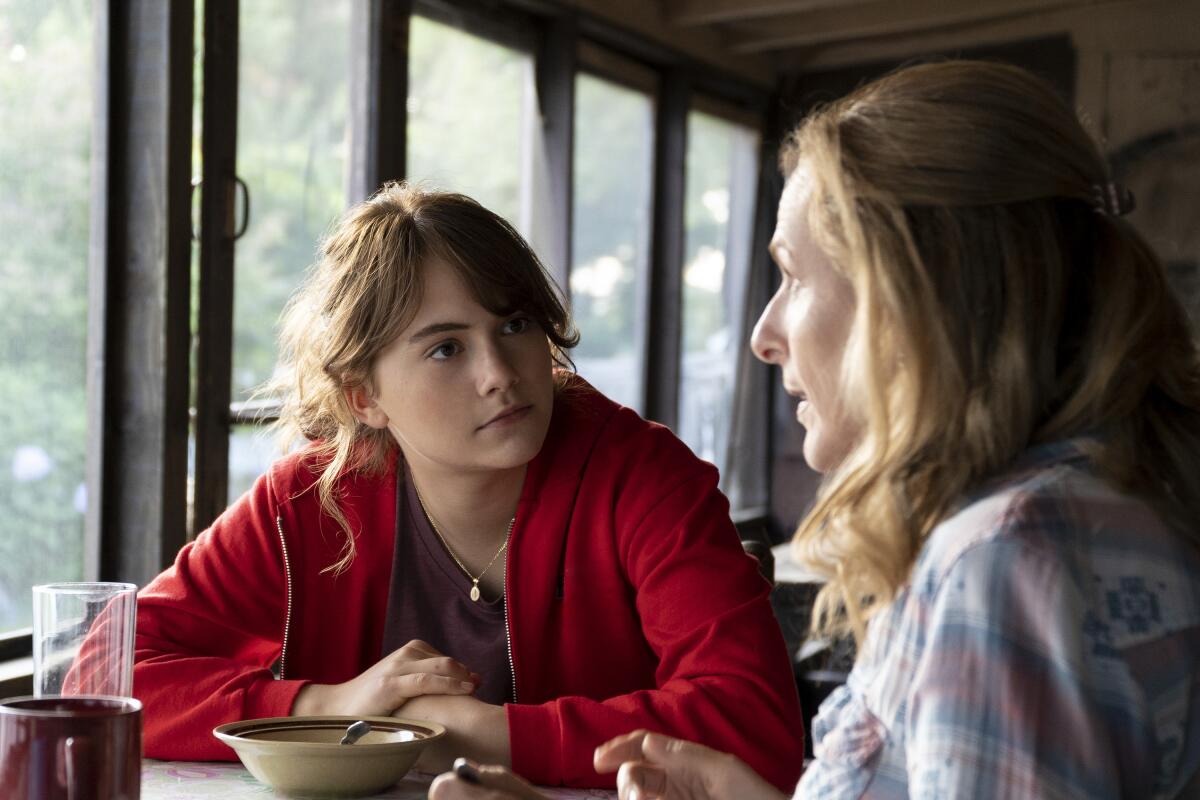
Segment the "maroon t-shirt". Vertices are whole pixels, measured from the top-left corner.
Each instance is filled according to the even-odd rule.
[[[491,704],[502,704],[512,700],[503,596],[490,600],[483,596],[477,603],[468,597],[472,582],[455,562],[433,530],[418,500],[408,468],[401,456],[396,489],[395,548],[383,638],[382,655],[387,655],[413,639],[423,640],[446,655],[455,658],[483,678],[474,695]],[[502,555],[490,569],[503,570],[505,561]]]

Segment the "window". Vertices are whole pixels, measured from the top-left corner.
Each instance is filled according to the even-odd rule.
[[[230,433],[229,454],[228,502],[232,503],[250,488],[256,480],[280,454],[277,439],[271,430],[260,424],[243,424],[233,426]]]
[[[686,282],[669,276],[669,292],[650,279],[678,272],[680,223],[662,225],[666,237],[655,240],[651,216],[681,217],[683,123],[694,87],[727,95],[750,107],[765,99],[759,91],[568,7],[551,11],[520,1],[418,0],[419,16],[403,17],[410,4],[371,4],[387,24],[363,24],[361,4],[276,0],[199,0],[181,5],[148,3],[137,15],[91,0],[7,0],[0,22],[0,106],[7,122],[0,140],[0,242],[0,417],[6,435],[0,451],[0,637],[29,623],[30,583],[95,577],[145,581],[175,553],[184,529],[203,528],[266,467],[274,452],[246,402],[273,371],[278,313],[316,256],[316,244],[346,205],[348,187],[405,171],[412,179],[470,194],[513,222],[572,288],[583,340],[575,355],[583,374],[614,398],[674,424],[702,455],[721,462],[734,356],[743,341],[741,301],[754,160],[753,135],[725,114],[693,109],[687,160]],[[197,251],[192,288],[193,524],[180,522],[189,497],[184,481],[187,330],[182,286],[188,174],[204,177],[193,197]],[[157,288],[150,332],[127,301],[143,279]],[[207,50],[214,58],[196,60],[194,126],[205,134],[187,149],[188,61]],[[156,479],[153,520],[137,505],[142,469]],[[89,289],[108,304],[88,307],[90,268],[100,277]],[[406,165],[386,162],[392,145],[406,154]],[[676,402],[674,372],[684,373],[683,402]],[[146,384],[123,379],[150,364]],[[230,246],[229,221],[247,226]],[[602,49],[625,67],[583,53]],[[110,415],[89,428],[88,408]],[[667,320],[663,337],[648,334],[658,320]],[[659,374],[672,390],[644,384]],[[130,431],[153,432],[132,447]],[[140,212],[157,202],[163,218]],[[409,96],[387,90],[406,81]]]
[[[528,238],[534,229],[532,173],[538,148],[533,128],[535,99],[532,55],[422,16],[413,16],[410,31],[409,92],[407,102],[407,174],[410,180],[423,182],[430,187],[467,194],[514,225]]]
[[[318,241],[345,209],[349,134],[350,4],[302,0],[257,0],[240,3],[237,173],[249,190],[250,214],[244,235],[236,242],[234,292],[234,340],[232,362],[232,401],[245,401],[272,373],[276,360],[277,319],[316,256]],[[278,454],[255,426],[234,426],[230,431],[228,496],[232,500],[244,492]]]
[[[571,355],[581,375],[612,399],[642,412],[646,325],[645,311],[649,260],[653,160],[654,104],[649,95],[582,72],[576,79],[575,98],[572,261],[570,277],[570,291],[575,320],[581,332],[581,342]]]
[[[678,435],[701,457],[725,470],[738,357],[746,346],[747,332],[743,323],[751,248],[757,168],[758,133],[753,129],[696,109],[689,113],[685,200],[685,248],[682,300],[683,335]]]
[[[39,0],[8,2],[0,19],[0,108],[4,109],[4,130],[0,140],[0,182],[6,189],[0,201],[0,239],[5,245],[0,260],[0,424],[5,432],[0,452],[0,635],[31,625],[31,585],[49,581],[82,580],[84,569],[86,398],[85,378],[93,79],[92,3]]]

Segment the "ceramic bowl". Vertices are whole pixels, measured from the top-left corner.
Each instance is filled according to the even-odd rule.
[[[310,716],[255,719],[224,724],[214,729],[214,735],[234,750],[252,775],[278,792],[295,798],[339,798],[360,797],[380,792],[397,783],[413,765],[426,745],[445,734],[445,728],[437,723],[389,717]],[[352,745],[338,744],[348,726],[359,719],[369,722],[373,729]]]

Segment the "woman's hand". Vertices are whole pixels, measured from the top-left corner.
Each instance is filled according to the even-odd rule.
[[[598,772],[618,771],[617,783],[620,800],[725,800],[732,797],[741,800],[785,800],[786,797],[736,757],[690,742],[640,730],[611,740],[595,749],[594,766]]]
[[[494,765],[478,765],[466,759],[459,759],[455,764],[455,769],[438,776],[431,785],[428,795],[429,800],[548,800],[545,796],[534,789],[530,784],[503,767]],[[465,765],[460,767],[460,761]]]
[[[300,690],[292,708],[292,716],[317,715],[382,716],[390,715],[412,698],[427,695],[470,695],[478,685],[479,676],[457,661],[442,654],[430,645],[420,640],[413,640],[382,659],[354,679],[340,684],[309,684]]]

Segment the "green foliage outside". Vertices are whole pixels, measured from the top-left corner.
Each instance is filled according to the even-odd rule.
[[[245,400],[272,375],[277,359],[276,342],[280,312],[316,258],[320,241],[345,209],[349,149],[350,3],[315,0],[257,0],[240,4],[237,171],[250,192],[250,219],[245,233],[235,245],[234,344],[232,371],[232,401]],[[230,435],[229,496],[232,500],[247,489],[277,453],[271,440],[261,429],[239,426]]]
[[[349,204],[345,192],[349,147],[350,3],[274,0],[259,0],[241,5],[239,74],[238,173],[248,185],[251,197],[251,223],[236,249],[234,399],[242,399],[270,376],[275,364],[278,315],[317,256],[319,242]],[[514,221],[519,209],[519,143],[523,56],[418,16],[412,26],[409,139],[409,172],[413,179],[471,194]]]
[[[240,23],[237,174],[248,184],[251,201],[250,224],[235,249],[235,287],[233,400],[243,399],[272,374],[276,359],[276,324],[284,304],[316,257],[318,242],[346,207],[345,187],[349,142],[350,3],[315,0],[256,0],[240,4]]]
[[[638,328],[638,271],[647,268],[653,161],[653,105],[650,98],[642,93],[584,74],[576,81],[575,114],[573,269],[586,269],[604,257],[615,258],[621,265],[618,281],[609,293],[603,284],[593,293],[573,287],[572,299],[577,322],[586,333],[576,353],[581,357],[600,358],[632,353],[637,344],[633,335]]]
[[[430,187],[468,194],[527,233],[527,225],[521,218],[521,180],[529,154],[522,152],[523,126],[532,122],[525,109],[532,86],[532,59],[529,55],[417,15],[411,23],[407,139],[407,176]]]
[[[251,193],[251,223],[236,249],[233,400],[243,399],[270,376],[276,361],[277,324],[280,311],[316,258],[319,241],[346,208],[346,172],[349,150],[350,2],[259,0],[241,5],[239,82],[238,171]],[[520,226],[523,104],[533,61],[526,55],[419,16],[411,22],[407,175],[429,186],[465,192]],[[269,462],[275,451],[253,428],[238,427],[231,436],[229,493],[232,499],[246,489]]]
[[[678,432],[697,454],[724,470],[733,411],[734,374],[740,349],[746,346],[739,325],[748,254],[731,250],[742,243],[730,241],[730,224],[732,216],[753,214],[753,197],[742,196],[747,182],[753,186],[754,175],[735,174],[735,170],[753,169],[753,135],[737,124],[694,110],[689,116],[685,201],[685,254],[683,290],[683,351]]]
[[[91,3],[86,0],[0,0],[0,205],[0,428],[5,432],[0,442],[0,632],[30,625],[31,585],[38,583],[82,578],[86,405],[85,380],[91,133],[93,77]]]
[[[0,447],[0,632],[29,624],[29,586],[35,582],[82,579],[86,404],[85,375],[93,64],[91,0],[0,0],[0,203],[0,424],[7,433]],[[236,247],[233,400],[245,399],[274,369],[278,313],[316,257],[318,242],[344,210],[349,137],[350,2],[257,0],[241,4],[237,172],[250,188],[250,225]],[[528,233],[529,176],[538,141],[531,55],[416,16],[410,40],[408,172],[411,179],[472,195]],[[578,79],[572,265],[577,268],[609,257],[621,265],[608,297],[575,293],[575,310],[583,335],[579,359],[637,358],[638,289],[649,243],[653,105],[647,96],[586,75]],[[693,113],[689,130],[686,245],[689,264],[704,247],[724,252],[725,226],[703,194],[728,185],[730,141],[718,120]],[[685,351],[703,350],[705,337],[724,324],[720,293],[685,287]],[[252,429],[238,428],[231,443],[231,495],[245,489],[271,457]],[[194,173],[199,174],[200,30],[198,26]]]
[[[725,258],[728,230],[728,200],[732,178],[730,170],[733,163],[734,131],[731,123],[703,113],[693,112],[688,117],[688,145],[685,196],[685,259],[683,349],[686,354],[705,350],[707,338],[727,325],[723,305],[723,293],[699,286],[686,280],[686,270],[700,258],[718,253]],[[716,210],[723,194],[725,201],[726,217],[722,218]]]

